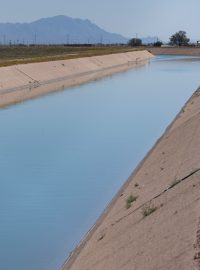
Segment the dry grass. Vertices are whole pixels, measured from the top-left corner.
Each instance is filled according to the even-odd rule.
[[[38,62],[42,62],[60,60],[64,60],[92,56],[103,55],[115,53],[129,52],[130,51],[138,50],[138,48],[132,48],[124,46],[119,46],[113,47],[109,46],[99,47],[94,46],[92,47],[80,47],[58,46],[11,46],[13,47],[6,46],[2,46],[0,49],[0,66],[9,66],[19,64],[33,63]]]

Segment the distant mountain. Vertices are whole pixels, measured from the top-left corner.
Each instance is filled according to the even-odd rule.
[[[160,39],[159,38],[154,36],[155,37],[143,37],[142,39],[142,43],[145,44],[152,44],[158,41],[159,40],[160,42]]]
[[[118,34],[110,33],[102,29],[90,21],[81,19],[76,19],[69,17],[60,15],[55,17],[48,18],[44,18],[31,23],[0,23],[0,43],[27,43],[47,44],[80,43],[127,43],[128,39]]]

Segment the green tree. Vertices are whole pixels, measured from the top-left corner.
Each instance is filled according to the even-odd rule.
[[[153,43],[153,46],[156,47],[160,47],[164,44],[160,41],[155,41],[157,42]]]
[[[133,38],[129,40],[128,43],[129,46],[141,46],[142,44],[142,40],[138,38]]]
[[[177,32],[170,37],[170,44],[172,45],[183,46],[187,46],[190,40],[187,36],[185,31],[181,31]]]

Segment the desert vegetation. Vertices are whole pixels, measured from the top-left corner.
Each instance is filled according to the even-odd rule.
[[[60,60],[72,59],[82,57],[111,54],[114,53],[119,53],[132,51],[136,49],[125,46],[76,46],[54,45],[31,45],[27,46],[23,45],[19,46],[0,46],[0,66],[7,66],[11,65],[38,62],[43,62],[47,61]]]
[[[187,36],[186,32],[184,31],[179,31],[177,32],[170,37],[170,44],[172,45],[181,46],[185,46],[189,45],[189,43],[190,39]]]
[[[126,209],[129,209],[132,205],[132,203],[136,201],[138,197],[131,194],[127,199],[126,202]]]
[[[153,205],[145,205],[142,210],[143,217],[146,217],[150,215],[157,210],[157,207]]]

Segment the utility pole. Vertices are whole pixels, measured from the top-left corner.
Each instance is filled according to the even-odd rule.
[[[4,33],[3,38],[3,42],[5,46],[6,44],[6,35]]]
[[[68,33],[66,36],[66,44],[69,44],[70,39],[70,35]]]
[[[135,46],[137,44],[138,34],[139,33],[136,33],[135,38]]]
[[[103,36],[101,34],[100,39],[100,44],[103,44]]]
[[[35,32],[34,39],[34,43],[36,46],[37,40],[37,36]]]

